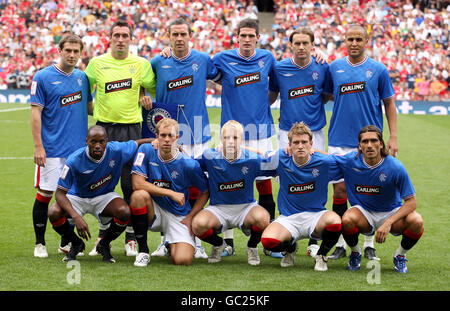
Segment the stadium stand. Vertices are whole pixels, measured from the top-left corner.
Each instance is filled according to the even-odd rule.
[[[16,1],[0,0],[0,89],[28,88],[32,77],[36,71],[48,65],[58,57],[56,46],[64,33],[73,32],[82,37],[86,47],[79,65],[83,70],[91,57],[104,53],[108,48],[109,28],[116,19],[131,21],[135,27],[135,42],[130,51],[150,59],[169,43],[165,27],[173,17],[184,16],[190,20],[195,32],[191,47],[213,55],[222,50],[236,47],[236,38],[234,30],[239,20],[247,17],[258,18],[261,26],[260,47],[271,50],[278,60],[291,56],[286,42],[289,35],[297,26],[308,26],[314,30],[316,38],[315,47],[328,56],[328,62],[346,55],[342,44],[346,25],[353,23],[364,24],[371,34],[370,56],[386,65],[393,81],[397,99],[432,101],[450,101],[449,76],[450,67],[448,43],[450,6],[447,1],[431,0],[413,1],[355,0],[343,1],[305,0],[247,1],[243,0],[217,1],[183,0],[179,1],[151,0],[109,0],[104,1],[88,0],[30,0]],[[207,92],[215,95],[221,90],[212,84]]]

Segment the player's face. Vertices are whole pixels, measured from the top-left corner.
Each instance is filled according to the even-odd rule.
[[[74,68],[76,65],[81,55],[81,49],[80,44],[76,43],[66,42],[64,45],[62,51],[60,48],[59,51],[61,60],[61,64],[63,68]]]
[[[227,127],[229,128],[224,128],[222,131],[222,135],[221,140],[223,148],[223,152],[224,156],[228,159],[236,159],[242,143],[242,134],[236,129],[232,127]]]
[[[111,41],[111,48],[113,53],[117,55],[121,55],[128,54],[130,44],[132,39],[131,36],[129,28],[125,26],[117,26],[112,30]]]
[[[345,44],[349,57],[355,60],[362,60],[364,54],[365,48],[368,42],[368,39],[363,29],[358,28],[360,27],[356,27],[348,30],[345,39]]]
[[[297,162],[301,162],[303,160],[308,158],[310,154],[312,146],[312,142],[307,134],[294,134],[289,144],[291,148],[294,158]]]
[[[256,48],[256,45],[259,39],[259,35],[256,34],[256,30],[252,28],[241,28],[240,31],[238,38],[239,48],[240,53],[246,56],[249,56],[253,54]]]
[[[359,148],[361,151],[366,162],[372,164],[378,163],[381,159],[381,150],[384,144],[379,140],[378,135],[374,132],[367,132],[362,134],[359,143]]]
[[[310,36],[309,36],[305,34],[297,34],[293,36],[292,42],[291,44],[294,56],[298,59],[305,59],[310,57],[313,47]]]
[[[191,38],[192,34],[190,35],[189,33],[188,26],[184,24],[180,25],[172,25],[170,31],[170,39],[172,48],[174,51],[176,55],[180,55],[182,56],[186,55],[189,49],[189,42]]]
[[[90,157],[97,160],[101,159],[105,151],[107,144],[107,137],[105,132],[101,131],[94,131],[90,133],[89,134],[86,140],[86,143],[88,147]]]
[[[159,132],[157,136],[159,148],[162,154],[172,154],[177,148],[177,141],[179,137],[176,132],[175,128],[172,126],[166,126],[159,129]]]

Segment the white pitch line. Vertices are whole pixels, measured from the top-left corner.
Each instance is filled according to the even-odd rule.
[[[28,107],[14,108],[12,108],[0,110],[0,112],[6,112],[15,111],[26,110],[30,109],[29,105]]]
[[[0,157],[0,160],[27,160],[34,159],[33,157]]]

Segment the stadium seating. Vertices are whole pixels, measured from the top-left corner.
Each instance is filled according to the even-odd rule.
[[[169,44],[166,26],[173,17],[184,16],[192,22],[194,36],[191,47],[213,55],[219,51],[237,47],[235,29],[239,20],[247,17],[258,18],[258,8],[253,1],[210,1],[190,0],[176,1],[134,0],[121,0],[99,1],[95,0],[25,1],[0,1],[0,26],[2,30],[0,50],[0,89],[11,88],[27,88],[35,72],[58,59],[56,45],[65,32],[74,32],[82,37],[86,47],[79,64],[83,70],[91,57],[107,52],[109,28],[116,19],[128,20],[135,25],[135,39],[130,51],[149,59]],[[316,39],[315,46],[328,56],[328,62],[346,55],[342,44],[346,25],[353,23],[365,24],[370,32],[371,40],[368,49],[369,55],[387,66],[395,86],[396,99],[449,101],[450,97],[448,89],[450,65],[448,50],[450,6],[444,8],[445,1],[376,1],[360,0],[340,1],[300,0],[294,1],[278,0],[273,2],[275,10],[271,28],[261,27],[260,47],[271,50],[278,60],[291,56],[287,41],[290,32],[298,26],[308,26],[314,30]],[[211,85],[210,93],[221,92]]]

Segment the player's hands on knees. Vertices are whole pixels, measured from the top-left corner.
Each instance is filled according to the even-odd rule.
[[[375,237],[375,239],[377,243],[384,243],[392,227],[390,223],[385,222],[385,223],[378,228]]]
[[[184,193],[176,192],[174,190],[170,196],[169,195],[170,199],[171,199],[181,206],[183,206],[185,203],[185,198]]]
[[[152,109],[152,100],[150,96],[141,96],[139,100],[140,105],[145,109],[148,110]]]
[[[44,148],[42,147],[38,147],[40,148],[35,148],[34,155],[34,162],[39,166],[45,167],[46,161],[46,153]]]
[[[86,240],[89,240],[91,237],[91,235],[87,224],[83,218],[81,217],[76,217],[72,219],[74,220],[75,226],[77,230],[78,235],[82,238]]]
[[[171,48],[169,47],[165,47],[160,53],[160,55],[164,57],[165,58],[170,58],[171,56]]]
[[[194,218],[188,215],[180,222],[183,224],[188,228],[189,232],[193,237],[194,234],[192,228],[192,218]]]

